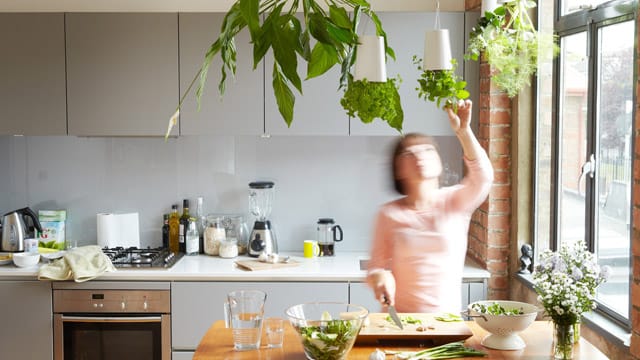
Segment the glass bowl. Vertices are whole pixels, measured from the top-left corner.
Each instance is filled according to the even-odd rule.
[[[481,343],[485,347],[502,350],[518,350],[527,347],[524,341],[518,334],[530,326],[536,318],[540,309],[534,305],[522,302],[515,301],[495,300],[486,300],[472,303],[468,305],[468,313],[480,327],[491,334],[484,337]],[[492,310],[481,310],[485,308],[506,310],[507,314],[498,314]]]
[[[313,360],[321,359],[326,360],[340,360],[344,359],[353,346],[364,320],[368,314],[368,310],[362,306],[344,303],[317,302],[315,303],[306,303],[295,305],[287,309],[286,314],[291,324],[298,334],[307,358]]]

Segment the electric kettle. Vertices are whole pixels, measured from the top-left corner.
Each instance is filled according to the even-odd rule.
[[[42,228],[37,216],[28,206],[5,214],[2,218],[2,237],[0,243],[0,251],[11,252],[20,252],[24,251],[24,239],[29,237],[28,223],[26,222],[26,218],[31,218],[32,223],[39,232],[42,232]]]

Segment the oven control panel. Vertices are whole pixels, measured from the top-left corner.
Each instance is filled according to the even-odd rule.
[[[170,313],[170,290],[53,290],[53,313]]]

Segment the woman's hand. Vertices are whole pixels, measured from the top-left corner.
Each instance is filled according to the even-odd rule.
[[[471,100],[460,100],[458,103],[457,114],[452,107],[447,107],[446,109],[449,119],[450,124],[453,131],[457,134],[461,131],[465,131],[469,129],[472,113],[472,104]]]
[[[381,270],[371,272],[368,276],[368,282],[373,290],[375,298],[383,305],[395,305],[395,294],[396,288],[395,279],[390,271]]]

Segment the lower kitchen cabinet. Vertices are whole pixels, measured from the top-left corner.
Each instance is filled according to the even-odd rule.
[[[52,295],[50,283],[37,281],[0,281],[0,303],[3,309],[2,314],[2,334],[0,338],[0,351],[2,359],[53,359]]]
[[[193,357],[195,353],[192,351],[174,351],[173,353],[172,351],[172,356],[171,360],[192,360]]]
[[[276,316],[284,318],[286,308],[299,303],[320,301],[343,302],[349,302],[349,284],[345,282],[231,282],[174,282],[172,286],[172,347],[175,355],[188,356],[188,352],[196,349],[199,342],[209,328],[215,321],[224,319],[223,305],[228,292],[236,290],[251,290],[258,289],[266,292],[265,316]]]

